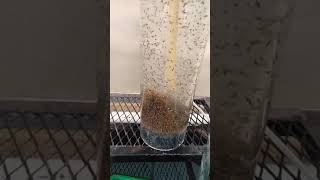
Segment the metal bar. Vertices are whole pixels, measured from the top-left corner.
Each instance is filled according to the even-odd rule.
[[[305,167],[305,165],[295,156],[281,140],[267,127],[265,132],[267,135],[279,148],[296,166],[302,171],[307,178],[311,180],[316,179],[316,175],[312,172],[317,172],[317,170],[316,169],[312,169],[312,171]]]
[[[13,121],[8,122],[11,128],[25,128],[25,125],[23,119],[24,119],[23,115],[27,113],[31,113],[35,115],[38,118],[45,118],[46,115],[51,114],[55,116],[56,117],[49,120],[51,121],[48,121],[48,127],[51,129],[61,129],[60,122],[59,124],[59,119],[62,118],[65,113],[54,113],[48,112],[50,113],[44,112],[43,113],[35,112],[14,111],[14,112],[8,111],[10,112],[4,112],[0,113],[0,118],[6,114],[11,114],[9,113],[17,114],[18,112],[19,118],[17,118]],[[88,113],[84,115],[86,115],[90,117],[85,121],[85,125],[84,128],[93,130],[96,128],[96,124],[95,115],[90,113]],[[65,124],[65,127],[69,129],[77,129],[80,128],[75,125],[77,125],[79,120],[75,118],[71,119],[68,119]],[[40,120],[36,120],[31,122],[30,124],[30,128],[43,128],[42,124]],[[6,127],[6,123],[4,121],[0,121],[0,128],[4,128]],[[76,113],[78,114],[68,113],[68,115],[75,116],[79,115],[81,113],[82,117],[84,114],[80,112]]]
[[[165,156],[151,156],[153,155],[147,156],[143,155],[139,156],[134,156],[130,155],[128,156],[116,156],[112,157],[112,161],[115,162],[119,163],[128,162],[130,163],[135,162],[184,162],[188,160],[195,162],[197,164],[201,164],[201,162],[202,156],[198,156],[190,155],[189,156],[183,155]]]
[[[130,146],[110,147],[111,157],[121,156],[163,156],[161,157],[168,156],[177,156],[181,155],[188,156],[202,156],[202,154],[208,150],[208,146],[196,146],[191,145],[187,146],[182,146],[177,149],[173,151],[163,152],[152,149],[150,147],[144,146]]]
[[[96,76],[97,92],[97,104],[96,109],[97,117],[97,133],[96,137],[97,147],[97,180],[102,180],[109,179],[110,175],[110,169],[109,165],[110,159],[110,137],[110,121],[107,121],[109,114],[108,112],[110,104],[108,103],[110,98],[109,97],[110,85],[108,81],[110,76],[109,74],[110,68],[109,59],[110,61],[110,55],[109,51],[110,45],[110,0],[96,0],[98,20],[97,23],[104,26],[104,37],[105,38],[101,39],[100,28],[97,34],[98,42],[97,53],[98,55],[96,61],[97,66],[96,67],[97,72]]]
[[[62,113],[80,113],[78,112],[87,113],[95,113],[96,107],[96,101],[81,101],[63,100],[41,99],[22,99],[24,98],[19,99],[15,98],[16,99],[0,99],[0,112],[3,111],[25,112],[29,111],[41,113],[41,112]]]

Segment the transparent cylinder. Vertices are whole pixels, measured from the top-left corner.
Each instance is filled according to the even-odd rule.
[[[140,134],[145,143],[154,149],[166,151],[179,147],[183,142],[188,123],[190,113],[198,75],[209,35],[209,0],[140,0],[141,12],[141,47],[143,62],[143,73],[141,85],[142,104]]]
[[[254,172],[258,158],[258,154],[263,140],[266,121],[265,120],[270,101],[273,81],[273,76],[276,66],[283,57],[282,55],[286,42],[288,29],[294,6],[294,0],[263,0],[257,1],[245,0],[241,1],[235,0],[222,0],[213,7],[215,12],[213,41],[214,47],[213,53],[214,57],[213,74],[213,93],[211,97],[214,101],[213,109],[214,113],[214,119],[213,123],[214,131],[213,155],[214,159],[213,166],[214,168],[213,179],[218,180],[249,180],[254,179]]]

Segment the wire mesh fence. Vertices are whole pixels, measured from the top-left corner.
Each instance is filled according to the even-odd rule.
[[[47,113],[7,111],[0,111],[0,179],[8,180],[27,179],[44,180],[49,179],[65,180],[72,179],[87,180],[96,179],[96,164],[95,160],[96,150],[95,113]],[[130,156],[135,158],[136,151],[125,150],[132,148],[147,148],[140,137],[139,132],[139,116],[140,100],[138,96],[120,95],[113,95],[110,100],[110,134],[112,153],[117,153],[116,156]],[[177,151],[175,155],[168,158],[155,154],[152,150],[146,153],[152,157],[160,156],[162,161],[146,161],[146,157],[134,162],[129,158],[119,161],[113,158],[111,173],[121,174],[158,179],[195,179],[198,175],[199,162],[188,157],[177,159],[171,158],[187,151]],[[268,121],[268,126],[287,147],[307,166],[316,168],[319,149],[303,125],[299,120],[290,120],[286,121],[273,119]],[[303,180],[307,178],[287,157],[285,153],[266,135],[262,147],[256,172],[256,180]],[[201,98],[194,100],[198,107],[194,107],[190,117],[187,133],[183,147],[187,149],[198,150],[208,150],[194,147],[206,147],[208,143],[208,128],[211,122],[199,111],[198,106],[206,113],[210,111],[206,99]],[[190,155],[202,157],[201,152]],[[146,151],[139,156],[144,156]]]
[[[90,180],[95,178],[94,160],[96,148],[94,137],[94,130],[85,128],[86,120],[94,118],[94,115],[84,114],[65,114],[43,113],[21,112],[2,112],[0,115],[1,126],[0,147],[1,156],[0,167],[0,179],[6,179],[10,180],[21,179],[62,179],[66,177],[73,179],[83,177],[89,177]],[[72,128],[66,128],[66,124],[70,125],[71,120],[76,122]]]

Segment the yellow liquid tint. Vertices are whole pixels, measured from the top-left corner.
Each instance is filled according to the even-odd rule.
[[[169,30],[167,38],[167,54],[165,74],[167,84],[169,91],[173,91],[173,93],[176,89],[176,67],[177,49],[177,45],[178,25],[179,5],[179,0],[169,0],[168,8],[169,8],[168,12],[169,22]]]

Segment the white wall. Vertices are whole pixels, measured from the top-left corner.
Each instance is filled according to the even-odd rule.
[[[110,36],[111,36],[110,48],[111,52],[110,64],[111,70],[111,85],[110,83],[111,92],[139,93],[140,91],[141,60],[139,52],[139,0],[111,0]],[[208,44],[204,60],[203,61],[196,91],[196,95],[205,96],[210,96],[210,90],[210,44],[208,39]]]

